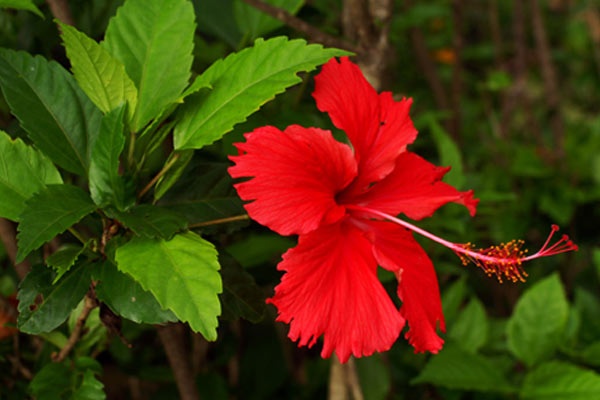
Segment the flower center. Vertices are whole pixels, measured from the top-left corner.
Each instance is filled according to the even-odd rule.
[[[560,228],[556,225],[552,225],[550,233],[542,247],[535,254],[527,255],[528,251],[523,248],[524,240],[512,240],[508,242],[486,248],[476,248],[472,243],[459,244],[448,241],[405,221],[379,211],[365,207],[348,204],[347,208],[363,212],[380,217],[409,229],[454,251],[465,266],[471,262],[481,269],[489,276],[494,276],[502,283],[504,278],[513,282],[519,281],[524,282],[527,274],[522,267],[522,263],[531,260],[577,250],[578,246],[570,240],[568,236],[564,235],[554,244],[550,245],[553,236]]]

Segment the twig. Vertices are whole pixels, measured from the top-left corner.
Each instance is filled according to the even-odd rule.
[[[351,357],[346,364],[341,364],[336,357],[331,357],[331,365],[329,387],[328,400],[364,400],[364,398],[356,370],[356,366],[353,358]]]
[[[47,5],[48,4],[52,14],[56,19],[66,24],[70,25],[74,25],[74,20],[71,13],[67,0],[46,0]]]
[[[54,362],[62,362],[74,347],[79,340],[82,335],[84,327],[88,317],[93,309],[98,306],[98,302],[88,293],[85,297],[84,304],[83,308],[77,320],[74,328],[67,342],[58,354],[53,354],[52,358]]]
[[[190,229],[195,228],[214,225],[232,222],[247,220],[250,218],[247,214],[242,214],[244,215],[240,215],[229,217],[218,219],[191,224],[188,226]]]
[[[199,400],[199,396],[195,382],[189,358],[184,343],[184,325],[179,323],[160,326],[156,326],[158,334],[163,346],[173,372],[180,396],[181,400]]]
[[[320,43],[326,46],[345,49],[357,53],[361,50],[349,42],[348,42],[330,35],[296,17],[285,10],[271,5],[259,0],[242,0],[246,3],[282,22],[294,29],[305,34],[312,41]]]
[[[176,153],[163,167],[156,176],[154,176],[150,182],[141,190],[137,197],[140,199],[157,183],[159,179],[163,177],[168,171],[176,162],[180,157],[182,153]]]
[[[31,267],[30,263],[28,261],[24,261],[18,264],[15,264],[17,249],[16,231],[12,222],[0,217],[0,238],[5,248],[7,254],[11,262],[14,266],[16,272],[20,280],[23,280],[28,273]]]

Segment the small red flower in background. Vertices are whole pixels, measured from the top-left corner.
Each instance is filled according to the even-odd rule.
[[[477,251],[470,246],[450,243],[393,216],[401,214],[416,220],[431,216],[437,208],[449,202],[462,203],[474,216],[478,200],[474,199],[472,191],[461,192],[440,180],[450,168],[436,167],[405,148],[416,139],[417,133],[409,116],[411,100],[394,101],[390,92],[377,93],[366,80],[357,66],[346,58],[330,60],[315,79],[316,87],[313,95],[320,110],[328,113],[335,126],[346,133],[351,146],[335,140],[329,131],[292,125],[283,131],[271,126],[261,127],[245,135],[247,142],[235,144],[241,154],[230,158],[236,164],[228,169],[233,178],[252,178],[235,186],[251,218],[283,235],[299,235],[298,245],[285,253],[278,269],[285,272],[272,298],[267,300],[278,308],[278,320],[290,324],[289,338],[311,347],[323,335],[322,357],[329,357],[334,351],[342,363],[352,355],[359,357],[389,349],[408,321],[406,337],[417,352],[439,352],[443,343],[436,330],[445,330],[437,278],[431,260],[413,237],[412,230],[453,249],[464,262],[471,260],[488,272],[514,279],[521,278],[520,263],[525,259],[518,243]],[[377,265],[395,274],[398,280],[397,294],[403,304],[398,310],[377,278]],[[527,260],[569,250],[554,246],[547,250],[546,246]],[[567,238],[563,245],[574,246]]]

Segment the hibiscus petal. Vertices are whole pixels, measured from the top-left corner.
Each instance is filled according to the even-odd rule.
[[[393,170],[395,160],[417,136],[417,132],[409,116],[410,106],[413,100],[407,99],[394,101],[390,92],[383,92],[380,96],[364,77],[358,66],[349,61],[347,57],[342,57],[339,62],[334,58],[324,65],[320,74],[315,77],[316,86],[313,95],[320,110],[328,113],[335,126],[345,131],[353,145],[359,167],[359,178],[353,183],[352,192],[359,193],[365,191],[371,184],[382,179]]]
[[[472,217],[475,213],[478,200],[473,198],[473,191],[460,192],[453,187],[441,181],[444,175],[451,168],[438,167],[428,162],[416,154],[409,152],[405,152],[397,158],[395,169],[385,179],[377,183],[364,195],[348,200],[344,194],[341,198],[343,202],[347,202],[375,209],[393,215],[403,213],[412,219],[416,220],[431,216],[439,207],[449,202],[454,202],[464,205],[469,211]]]
[[[336,204],[335,195],[349,184],[356,175],[357,167],[350,147],[335,140],[329,131],[313,128],[304,128],[293,124],[283,132],[273,126],[261,127],[245,135],[247,142],[235,144],[241,155],[229,157],[236,164],[227,170],[233,178],[249,177],[253,179],[234,185],[243,200],[252,201],[244,206],[251,217],[260,223],[283,235],[306,233],[315,229],[323,223],[332,223],[342,218],[345,214],[345,208]]]
[[[277,307],[279,314],[277,320],[290,324],[289,337],[301,346],[312,346],[320,336],[325,336],[321,357],[329,357],[334,350],[341,362],[346,362],[351,354],[357,357],[388,350],[395,341],[404,325],[404,321],[387,293],[379,281],[376,273],[377,265],[369,242],[361,231],[346,220],[327,226],[306,235],[301,235],[297,246],[285,253],[277,269],[286,271],[281,282],[275,289],[275,296],[267,301]]]
[[[370,237],[373,243],[374,254],[378,262],[382,267],[395,273],[399,281],[398,294],[403,303],[400,312],[407,321],[409,329],[405,336],[418,353],[426,351],[436,353],[441,349],[444,342],[437,334],[436,329],[439,322],[440,331],[445,331],[445,325],[437,279],[433,264],[426,253],[413,237],[410,231],[387,222],[369,221]]]

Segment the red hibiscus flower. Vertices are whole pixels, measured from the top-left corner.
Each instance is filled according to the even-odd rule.
[[[484,250],[448,242],[394,216],[401,214],[414,220],[431,216],[437,208],[449,202],[463,204],[473,216],[478,202],[471,191],[461,192],[440,180],[449,169],[435,166],[405,148],[416,139],[417,133],[409,116],[411,99],[395,101],[389,91],[378,94],[366,80],[357,66],[346,58],[330,60],[315,79],[316,87],[313,95],[320,110],[328,113],[335,126],[346,133],[351,145],[336,141],[329,131],[292,125],[283,131],[271,126],[261,127],[245,135],[246,142],[235,144],[241,154],[230,158],[236,164],[228,169],[233,178],[252,178],[235,185],[240,197],[248,202],[245,207],[252,219],[283,235],[299,235],[298,245],[285,253],[278,269],[285,272],[272,298],[266,300],[276,306],[279,314],[277,320],[290,324],[289,337],[301,345],[311,346],[323,335],[322,357],[329,357],[334,351],[342,363],[352,355],[358,357],[389,350],[408,321],[409,328],[405,336],[417,352],[439,352],[443,343],[436,330],[445,330],[437,279],[431,260],[413,237],[411,230],[454,249],[464,262],[473,261],[487,272],[515,280],[525,275],[519,265],[525,260],[518,241]],[[376,276],[378,266],[394,273],[398,281],[397,294],[402,303],[399,311]],[[546,245],[530,259],[565,251],[575,246],[565,238],[549,249]]]

